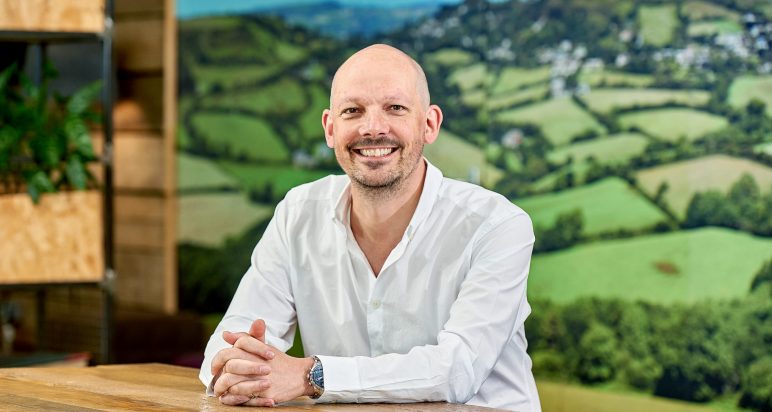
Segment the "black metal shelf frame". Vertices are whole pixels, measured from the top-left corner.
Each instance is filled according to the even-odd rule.
[[[47,46],[51,44],[82,42],[101,42],[102,113],[103,151],[101,159],[103,167],[104,179],[102,183],[103,199],[103,232],[104,272],[101,280],[97,282],[67,282],[24,284],[0,284],[0,290],[33,290],[37,292],[38,330],[38,342],[42,336],[43,320],[45,312],[45,291],[50,288],[61,287],[96,286],[101,290],[103,299],[102,309],[100,349],[102,357],[99,363],[111,363],[113,358],[112,347],[114,332],[114,296],[116,276],[114,268],[113,243],[113,219],[114,215],[113,184],[113,76],[114,70],[112,57],[114,32],[114,0],[104,0],[104,27],[102,32],[20,31],[8,31],[0,30],[0,42],[26,43],[31,50],[32,81],[38,84],[42,81],[42,68]]]

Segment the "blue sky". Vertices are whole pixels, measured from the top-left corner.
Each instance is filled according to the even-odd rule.
[[[283,6],[317,4],[331,1],[329,0],[219,0],[215,1],[209,0],[177,0],[177,16],[182,19],[204,15],[223,14],[234,14],[263,9],[275,9]],[[391,0],[387,1],[379,0],[334,0],[339,4],[351,7],[361,6],[392,7],[401,7],[419,4],[434,4],[438,5],[458,3],[463,0]]]

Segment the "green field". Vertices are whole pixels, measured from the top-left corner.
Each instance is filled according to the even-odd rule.
[[[571,384],[553,382],[537,378],[537,386],[543,412],[649,412],[653,411],[662,412],[708,412],[717,410],[710,407],[697,404],[651,396],[646,394],[632,393],[618,393]]]
[[[487,100],[487,108],[490,110],[498,110],[508,108],[514,105],[530,101],[541,100],[548,96],[549,92],[549,86],[546,84],[538,84],[533,86],[523,88],[513,91],[503,92],[490,96]]]
[[[528,287],[529,296],[550,298],[556,302],[565,303],[583,297],[617,298],[632,301],[639,300],[663,304],[682,302],[691,303],[708,299],[723,300],[742,297],[748,294],[751,281],[764,262],[772,258],[772,239],[752,236],[746,233],[723,228],[702,228],[691,230],[590,243],[555,252],[536,255],[532,261]]]
[[[282,79],[263,87],[247,89],[243,91],[215,95],[206,97],[202,105],[207,108],[240,109],[252,111],[262,115],[274,113],[278,114],[296,112],[305,108],[307,104],[305,100],[304,89],[298,82],[287,77],[283,77]]]
[[[313,142],[324,143],[324,132],[322,127],[321,120],[323,110],[329,108],[329,93],[318,86],[312,85],[309,90],[311,98],[311,102],[301,116],[299,122],[300,129],[304,139]]]
[[[254,224],[270,217],[273,212],[273,206],[250,203],[243,193],[207,193],[205,194],[188,194],[179,196],[178,201],[179,213],[178,242],[187,242],[214,247],[221,247],[227,238],[239,235]]]
[[[449,132],[442,130],[437,140],[432,144],[424,146],[424,154],[430,161],[442,171],[444,176],[466,181],[470,179],[470,173],[479,173],[480,183],[487,187],[492,187],[503,175],[502,171],[487,163],[483,151],[479,148]]]
[[[675,5],[660,5],[656,6],[640,6],[637,17],[637,22],[640,28],[640,32],[645,43],[657,47],[665,46],[671,43],[679,24]]]
[[[231,176],[239,182],[241,187],[248,190],[266,190],[267,185],[270,185],[274,198],[283,198],[289,190],[298,185],[312,181],[331,174],[325,171],[301,169],[290,166],[279,166],[246,164],[227,161],[221,161],[217,164]]]
[[[180,20],[179,27],[182,30],[223,30],[234,29],[238,27],[242,24],[243,20],[237,16],[210,16],[205,18]]]
[[[714,20],[712,21],[703,21],[689,24],[687,31],[688,36],[692,37],[696,37],[717,35],[741,33],[743,29],[741,25],[735,21],[729,20]]]
[[[742,76],[738,76],[733,82],[729,89],[728,98],[728,103],[735,107],[745,107],[753,98],[758,99],[766,104],[766,111],[767,115],[772,117],[772,75],[759,76],[747,75]]]
[[[754,146],[754,152],[759,153],[765,153],[771,156],[772,156],[772,142],[767,142],[769,143],[765,143],[759,144]]]
[[[536,103],[523,107],[501,112],[496,115],[496,119],[502,122],[515,124],[530,123],[538,125],[546,137],[553,145],[558,146],[569,143],[574,136],[586,130],[591,129],[603,134],[606,132],[605,128],[589,114],[568,97],[562,97]]]
[[[720,5],[703,1],[687,1],[682,8],[682,12],[688,19],[693,21],[698,20],[727,19],[732,21],[739,22],[741,17],[739,13],[728,9]]]
[[[505,92],[509,92],[515,90],[538,83],[547,83],[550,79],[550,66],[543,66],[535,69],[530,69],[515,67],[506,67],[502,70],[497,79],[494,83],[492,89],[492,94],[497,94]]]
[[[558,163],[562,163],[572,156],[574,163],[584,162],[590,157],[594,157],[596,161],[603,164],[623,162],[643,152],[649,141],[645,136],[637,133],[622,133],[600,138],[574,143],[570,145],[561,147],[550,152],[547,157],[551,162]]]
[[[209,65],[203,65],[187,64],[196,80],[197,87],[201,89],[209,90],[215,85],[220,85],[226,89],[230,89],[237,85],[253,84],[263,80],[280,71],[282,66],[268,65],[249,65],[225,66],[217,64]]]
[[[231,157],[237,157],[242,156],[251,160],[286,161],[290,158],[288,150],[267,122],[261,119],[234,114],[200,112],[193,115],[192,122],[194,128],[215,150],[228,151]]]
[[[667,182],[669,187],[664,196],[665,201],[677,215],[684,217],[688,204],[695,193],[710,190],[718,190],[725,193],[745,172],[753,176],[763,193],[767,193],[772,185],[772,169],[764,165],[750,160],[722,155],[712,155],[698,158],[659,166],[639,171],[636,175],[637,182],[645,192],[652,195],[656,192],[662,182]]]
[[[486,86],[489,80],[486,63],[476,63],[466,67],[457,68],[447,79],[448,85],[456,85],[464,92],[477,88]]]
[[[579,78],[579,83],[585,83],[591,86],[598,86],[598,85],[613,86],[645,87],[650,85],[655,81],[652,75],[629,73],[604,69],[600,70],[588,70],[582,69]]]
[[[475,59],[474,55],[461,49],[453,48],[445,48],[426,54],[425,57],[426,62],[430,64],[435,63],[444,66],[463,66],[472,63]]]
[[[574,209],[580,209],[584,218],[584,232],[590,235],[622,229],[634,230],[649,227],[659,222],[666,221],[667,217],[655,206],[629,186],[624,180],[613,177],[571,189],[514,200],[514,202],[529,214],[535,226],[546,228],[552,226],[559,214],[569,212]]]
[[[461,101],[468,107],[481,107],[486,101],[488,97],[488,94],[486,90],[481,88],[477,88],[475,89],[471,89],[464,92],[461,97]]]
[[[671,141],[676,141],[682,137],[690,141],[700,138],[706,134],[726,127],[729,123],[725,118],[705,112],[684,108],[665,108],[639,111],[624,114],[619,117],[619,122],[622,128],[627,129],[634,127],[656,137]]]
[[[190,190],[236,188],[238,185],[236,181],[219,169],[215,163],[210,159],[191,155],[185,153],[177,152],[177,186],[180,191]]]
[[[659,106],[668,103],[675,103],[694,106],[698,106],[706,104],[710,100],[710,95],[707,91],[695,90],[642,89],[616,88],[610,88],[606,89],[595,89],[580,98],[588,105],[588,107],[597,112],[608,113],[614,110],[628,108],[638,106]]]

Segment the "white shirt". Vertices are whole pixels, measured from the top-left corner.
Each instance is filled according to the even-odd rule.
[[[377,279],[349,227],[350,181],[347,176],[331,176],[292,189],[278,205],[273,218],[254,251],[250,264],[224,317],[207,344],[199,379],[207,386],[212,380],[210,365],[215,353],[229,346],[221,337],[223,331],[248,331],[252,320],[262,317],[267,323],[266,342],[285,352],[292,345],[297,323],[300,327],[305,355],[317,354],[323,365],[325,390],[319,402],[396,402],[443,401],[509,409],[525,412],[541,410],[528,354],[524,323],[531,310],[526,298],[526,285],[534,237],[530,219],[525,212],[500,195],[474,185],[444,178],[439,170],[427,162],[426,178],[417,208],[399,244],[391,251]]]

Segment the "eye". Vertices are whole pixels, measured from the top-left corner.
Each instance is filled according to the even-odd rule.
[[[404,106],[396,104],[394,104],[389,106],[389,110],[394,111],[403,111],[407,109]]]
[[[349,108],[344,108],[341,112],[341,114],[346,115],[354,114],[359,112],[359,109],[355,107],[347,107]]]

